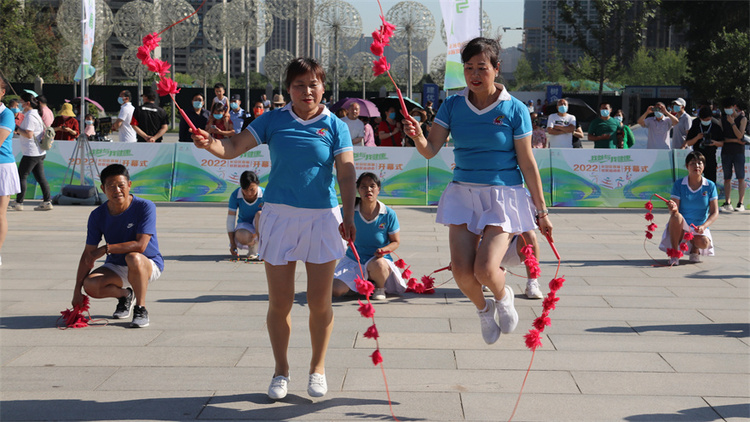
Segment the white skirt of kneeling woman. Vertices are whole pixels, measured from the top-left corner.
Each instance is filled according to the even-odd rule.
[[[334,278],[343,282],[353,291],[357,291],[355,280],[356,276],[361,276],[360,270],[360,266],[357,261],[352,259],[347,256],[343,256],[335,269]],[[384,286],[386,293],[395,294],[402,294],[406,289],[407,285],[401,274],[401,270],[397,267],[393,261],[385,259],[388,264],[390,271],[389,275]],[[362,264],[362,269],[366,280],[369,276],[367,269],[368,264],[378,257],[373,257],[364,264]]]
[[[703,235],[707,237],[709,241],[709,247],[704,249],[698,249],[698,253],[703,256],[714,256],[714,242],[709,228],[705,228]],[[663,232],[661,241],[659,245],[659,249],[664,252],[666,252],[668,248],[672,248],[669,232],[669,223],[667,223]],[[687,222],[683,219],[683,230],[687,233],[692,233],[697,236],[693,228],[689,226]],[[682,252],[686,255],[688,255],[692,249],[692,243],[688,242],[690,249],[686,252]],[[680,242],[681,243],[686,242],[683,237]]]

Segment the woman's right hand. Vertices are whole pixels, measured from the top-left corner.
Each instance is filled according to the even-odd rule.
[[[79,289],[73,292],[75,293],[74,294],[71,303],[73,307],[80,306],[83,304],[84,300],[84,296]]]
[[[547,237],[553,242],[554,242],[552,235],[552,231],[553,227],[548,214],[547,214],[542,217],[537,219],[537,223],[542,234]]]
[[[420,124],[411,116],[409,115],[402,120],[403,128],[404,132],[409,138],[414,139],[418,138],[423,135]]]
[[[669,210],[670,214],[675,215],[678,213],[678,208],[676,203],[672,200],[671,200],[667,202],[667,206]]]
[[[209,133],[204,130],[196,128],[197,133],[190,130],[192,134],[191,137],[196,147],[202,149],[207,149],[213,141],[210,137]]]

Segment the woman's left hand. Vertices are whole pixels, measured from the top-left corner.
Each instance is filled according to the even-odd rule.
[[[542,234],[550,239],[550,241],[554,242],[552,235],[552,231],[553,227],[548,214],[547,214],[542,217],[538,218],[537,221],[539,228]]]
[[[351,218],[344,218],[344,220],[339,226],[339,232],[342,238],[347,241],[350,240],[353,242],[355,241],[356,232],[356,228],[353,221],[353,217]]]
[[[702,235],[704,232],[706,228],[704,225],[700,225],[696,227],[695,228],[695,233]]]

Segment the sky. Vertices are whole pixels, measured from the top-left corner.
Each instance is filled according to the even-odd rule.
[[[523,14],[524,0],[482,0],[482,7],[489,15],[493,29],[493,37],[497,28],[508,27],[514,28],[523,27]],[[380,11],[376,0],[354,0],[349,2],[358,10],[363,21],[363,33],[369,34],[380,26]],[[429,8],[435,18],[436,26],[435,37],[428,50],[428,55],[430,60],[438,54],[445,53],[446,49],[439,32],[442,16],[439,0],[421,0],[417,2],[423,4]],[[522,30],[508,30],[503,35],[501,41],[503,48],[515,46],[522,42]],[[389,9],[398,3],[398,0],[381,0],[384,13],[387,14]]]

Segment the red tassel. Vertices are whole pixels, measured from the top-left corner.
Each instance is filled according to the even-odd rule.
[[[421,279],[422,283],[424,284],[426,289],[432,289],[434,286],[435,279],[433,277],[424,275]]]
[[[684,235],[684,239],[685,241],[689,241],[694,239],[694,237],[693,233],[689,232],[686,232]]]
[[[375,310],[374,312],[374,307],[369,303],[362,303],[360,299],[359,302],[360,306],[359,306],[358,310],[363,317],[367,318],[371,318],[374,316]]]
[[[376,349],[370,356],[372,359],[374,365],[378,365],[379,364],[383,361],[381,353],[380,354],[379,349]]]
[[[646,208],[649,212],[653,210],[653,205],[651,201],[649,199],[649,201],[645,203],[645,210]]]
[[[538,317],[533,321],[533,325],[539,332],[544,331],[545,327],[551,325],[551,319],[548,317]]]
[[[648,221],[653,221],[654,217],[654,216],[651,212],[645,214],[645,219]]]
[[[556,309],[556,304],[559,300],[559,298],[555,296],[555,292],[550,292],[547,296],[543,301],[543,309],[547,311]]]
[[[550,290],[552,292],[557,292],[562,286],[565,281],[565,279],[561,277],[560,278],[556,278],[551,280],[549,284]]]
[[[653,234],[649,231],[646,231],[646,237],[647,239],[651,239],[653,238]]]
[[[408,268],[404,270],[402,274],[403,278],[407,278],[407,279],[411,277],[412,273],[412,271]]]
[[[374,288],[373,284],[368,281],[364,280],[358,275],[355,279],[356,288],[359,293],[369,298],[372,293],[374,292]]]
[[[406,268],[406,264],[404,260],[402,259],[400,259],[394,262],[394,263],[398,268],[402,269]]]
[[[532,329],[524,336],[525,340],[526,347],[532,350],[542,346],[540,331],[536,330],[537,329]]]
[[[656,230],[659,227],[654,223],[652,223],[647,226],[647,230],[652,232]]]
[[[689,249],[689,245],[686,243],[681,243],[679,246],[680,250],[683,252],[687,252]]]
[[[377,339],[379,336],[379,334],[375,324],[374,324],[368,328],[364,334],[365,339],[366,338]]]

